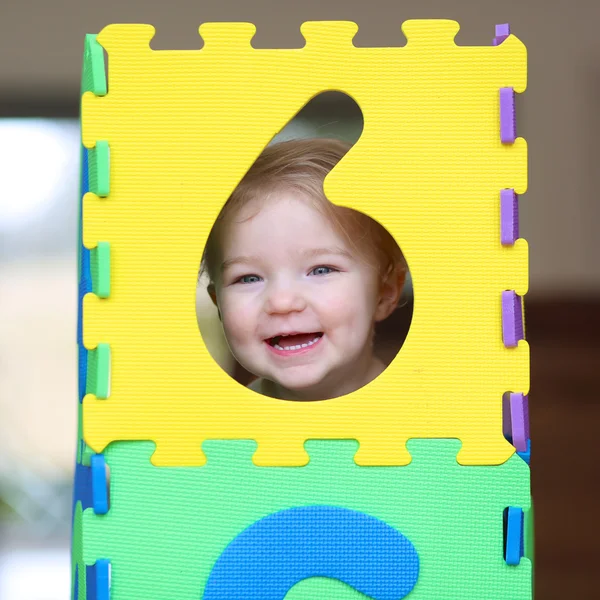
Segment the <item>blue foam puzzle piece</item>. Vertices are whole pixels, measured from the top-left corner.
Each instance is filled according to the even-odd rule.
[[[96,570],[96,600],[109,600],[110,594],[110,561],[105,559],[100,559],[95,562]]]
[[[400,600],[410,593],[416,583],[419,572],[419,559],[413,544],[401,533],[381,520],[366,514],[341,507],[316,505],[291,508],[274,513],[250,525],[227,546],[215,563],[206,584],[203,600],[281,600],[296,583],[311,577],[325,577],[339,580],[375,600]]]
[[[97,600],[96,570],[96,566],[95,564],[91,566],[86,566],[86,600]]]
[[[83,464],[77,463],[75,467],[73,498],[73,515],[77,502],[81,502],[82,506],[82,510],[86,510],[94,505],[93,499],[92,476],[92,471],[91,467],[84,466]]]
[[[517,452],[518,455],[529,465],[530,465],[531,453],[531,439],[527,439],[527,450],[524,452]]]
[[[514,566],[518,565],[522,556],[524,555],[524,513],[522,509],[517,507],[509,507],[507,515],[506,544],[505,559],[507,564]]]
[[[108,511],[108,485],[105,460],[103,454],[95,454],[91,456],[90,462],[91,476],[92,498],[93,509],[96,514],[106,514]]]
[[[110,600],[110,561],[106,559],[98,559],[93,566],[86,566],[86,600]]]

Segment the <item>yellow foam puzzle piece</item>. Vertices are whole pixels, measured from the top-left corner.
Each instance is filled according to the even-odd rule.
[[[355,460],[360,465],[403,465],[411,461],[404,444],[411,438],[460,438],[464,444],[456,460],[465,465],[501,465],[515,452],[502,433],[502,394],[507,391],[529,391],[529,351],[526,341],[508,349],[502,344],[501,291],[527,292],[527,243],[521,239],[511,248],[500,245],[500,189],[513,187],[520,195],[527,187],[526,143],[501,144],[499,132],[499,88],[509,86],[522,93],[526,84],[526,47],[513,35],[496,47],[462,47],[453,43],[459,24],[444,20],[411,20],[402,25],[408,43],[403,47],[357,48],[352,43],[358,25],[347,22],[307,22],[301,28],[307,44],[299,49],[252,49],[253,25],[245,23],[204,23],[200,28],[205,47],[196,51],[151,51],[154,28],[148,25],[110,25],[97,38],[108,54],[108,95],[98,98],[88,91],[82,98],[83,143],[91,149],[97,140],[109,141],[111,190],[107,198],[86,194],[83,207],[83,242],[90,250],[103,240],[111,243],[111,294],[105,300],[88,293],[84,300],[84,345],[91,350],[103,341],[111,346],[111,396],[103,401],[89,394],[84,400],[84,438],[99,453],[113,440],[155,440],[154,465],[204,465],[201,443],[206,439],[252,438],[258,442],[256,465],[303,465],[308,459],[302,444],[310,438],[356,438],[361,444]],[[379,378],[352,394],[323,402],[296,403],[267,398],[245,388],[226,375],[208,353],[196,325],[195,294],[198,267],[206,239],[224,202],[267,144],[310,99],[326,90],[340,90],[356,100],[364,115],[363,135],[325,180],[325,192],[332,202],[365,212],[386,226],[403,248],[413,279],[415,302],[410,332],[397,357]]]

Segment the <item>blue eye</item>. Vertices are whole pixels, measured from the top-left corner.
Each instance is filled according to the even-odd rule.
[[[310,273],[316,275],[326,275],[336,271],[338,270],[328,266],[318,266],[313,269]]]
[[[252,274],[250,275],[245,275],[239,278],[236,282],[236,283],[249,284],[258,282],[260,279],[260,277]]]

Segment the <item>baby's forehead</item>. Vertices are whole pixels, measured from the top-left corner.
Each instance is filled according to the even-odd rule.
[[[288,220],[290,215],[297,214],[301,209],[306,214],[306,208],[313,209],[308,202],[289,196],[280,196],[266,195],[249,199],[223,212],[215,224],[215,234],[221,244],[233,236],[239,236],[240,232],[262,226],[266,223],[281,224]]]

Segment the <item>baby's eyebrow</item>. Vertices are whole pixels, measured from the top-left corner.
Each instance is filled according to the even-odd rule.
[[[306,249],[300,252],[301,255],[306,258],[314,258],[325,255],[334,255],[343,256],[350,259],[353,259],[352,254],[342,247],[325,247],[321,248],[312,248]],[[222,272],[233,266],[238,264],[243,265],[249,265],[256,264],[261,262],[261,258],[257,256],[236,256],[223,261],[220,268]]]
[[[334,247],[312,248],[303,251],[302,255],[307,258],[313,258],[324,255],[336,255],[343,256],[347,258],[352,259],[353,258],[352,254],[345,249],[341,247]]]
[[[238,256],[226,260],[222,263],[220,268],[222,273],[227,269],[236,264],[255,264],[260,261],[260,258],[256,256]]]

